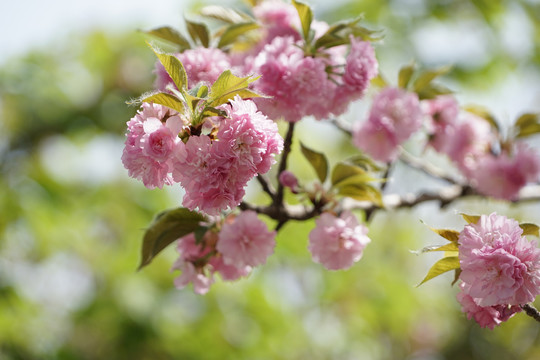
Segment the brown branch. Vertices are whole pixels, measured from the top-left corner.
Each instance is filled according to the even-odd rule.
[[[283,204],[284,187],[279,181],[279,176],[282,172],[286,170],[287,166],[287,162],[291,149],[295,123],[289,123],[289,127],[286,136],[284,140],[284,146],[281,159],[279,165],[277,174],[278,178],[278,186],[276,195],[274,199],[274,206],[284,205]]]
[[[525,305],[521,305],[521,307],[525,312],[526,314],[534,319],[538,322],[540,322],[540,312],[531,304],[523,304]]]
[[[257,174],[257,179],[263,190],[265,192],[273,199],[275,198],[275,190],[267,177],[262,174]]]

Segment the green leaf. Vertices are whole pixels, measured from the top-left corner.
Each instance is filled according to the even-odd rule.
[[[498,131],[500,131],[500,128],[498,122],[494,116],[489,112],[489,110],[481,106],[475,105],[468,105],[463,107],[464,110],[469,112],[487,121],[492,127]]]
[[[450,257],[445,257],[436,262],[430,269],[428,273],[421,283],[416,286],[419,286],[431,279],[432,279],[446,272],[460,268],[460,265],[458,256],[448,256]]]
[[[302,153],[312,166],[316,173],[321,183],[325,182],[328,172],[328,162],[324,154],[315,151],[306,147],[301,143],[300,144]]]
[[[204,6],[200,11],[200,14],[205,17],[211,18],[232,24],[244,22],[247,20],[251,20],[251,17],[243,13],[230,8],[214,5]]]
[[[200,98],[203,98],[207,96],[209,91],[208,86],[204,85],[202,85],[198,88],[196,96]]]
[[[223,110],[211,107],[207,107],[203,112],[202,117],[218,116],[225,117],[227,116],[227,113],[224,111]]]
[[[152,93],[143,95],[139,99],[128,102],[128,104],[137,104],[142,102],[153,103],[163,105],[179,112],[182,113],[184,112],[184,104],[175,96],[168,93],[159,92],[157,93]]]
[[[298,13],[301,22],[303,35],[306,43],[310,43],[310,30],[311,24],[313,20],[313,13],[311,7],[306,4],[299,2],[295,0],[292,0],[292,3],[295,7]]]
[[[398,76],[398,85],[400,88],[407,89],[407,87],[414,72],[415,68],[415,66],[413,62],[412,64],[404,66],[400,69]]]
[[[332,171],[331,178],[331,182],[333,186],[339,183],[348,178],[353,177],[359,175],[365,175],[366,171],[360,167],[352,165],[349,165],[343,162],[339,162],[341,163],[336,164]]]
[[[157,49],[151,45],[150,46],[169,75],[173,81],[176,86],[179,90],[186,89],[188,85],[187,80],[187,75],[185,70],[180,60],[174,55],[170,54],[166,54]]]
[[[451,70],[451,66],[445,66],[437,69],[423,71],[416,79],[413,84],[413,90],[416,92],[420,92],[429,85],[436,78],[442,75],[447,73]]]
[[[459,236],[460,232],[455,230],[447,229],[438,229],[428,226],[430,229],[442,237],[449,241],[457,243],[458,241]]]
[[[439,251],[450,252],[458,252],[459,250],[457,242],[450,242],[450,243],[443,245],[428,246],[423,248],[420,252],[422,253]]]
[[[144,235],[141,256],[141,261],[138,271],[147,265],[165,248],[177,239],[195,231],[200,225],[198,224],[206,218],[200,214],[184,208],[178,208],[169,211],[165,211],[157,215],[153,222],[146,231]]]
[[[516,122],[515,127],[518,131],[516,137],[520,138],[521,137],[525,137],[536,134],[540,132],[539,114],[529,113],[521,115]]]
[[[250,83],[258,79],[259,78],[253,78],[249,76],[241,78],[232,74],[230,70],[225,70],[211,87],[208,102],[208,106],[216,107],[222,104],[226,103],[236,95],[240,95],[240,97],[245,98],[261,97],[261,95],[253,91],[248,89]]]
[[[523,224],[519,224],[520,228],[523,230],[523,234],[521,235],[533,235],[539,237],[540,235],[540,228],[538,225],[530,223],[521,223]]]
[[[460,275],[462,271],[460,267],[459,269],[455,269],[454,279],[451,284],[453,286],[459,279]]]
[[[372,41],[380,39],[380,36],[373,36],[379,33],[378,31],[373,31],[357,25],[363,17],[358,17],[350,21],[345,21],[339,22],[333,25],[321,36],[315,41],[314,47],[315,49],[324,48],[329,48],[350,43],[350,36],[359,37],[366,41]]]
[[[420,100],[431,99],[436,98],[436,97],[441,95],[452,94],[453,92],[452,90],[442,85],[433,83],[431,83],[425,87],[417,93],[419,97]]]
[[[350,162],[352,164],[362,168],[363,169],[367,171],[381,171],[382,169],[381,167],[377,165],[374,160],[365,154],[359,154],[349,158],[345,161],[346,163]]]
[[[360,201],[367,201],[373,203],[378,206],[382,208],[384,207],[382,196],[380,190],[370,185],[366,184],[350,184],[348,185],[339,186],[338,190],[338,194],[342,196],[346,196],[354,199]]]
[[[176,30],[168,26],[164,26],[166,27],[161,27],[147,31],[145,32],[148,34],[158,38],[169,42],[175,44],[179,46],[181,51],[191,48],[189,41]]]
[[[231,25],[227,28],[221,36],[218,44],[218,48],[222,48],[234,43],[237,38],[242,35],[249,31],[257,29],[261,26],[254,22],[246,22],[244,23],[239,23]]]
[[[210,34],[208,29],[206,25],[202,23],[192,21],[185,19],[186,25],[189,33],[194,42],[198,42],[204,47],[208,47],[210,40]]]
[[[474,223],[475,225],[479,221],[481,216],[477,215],[468,215],[463,213],[459,214],[462,216],[465,221],[469,224]]]

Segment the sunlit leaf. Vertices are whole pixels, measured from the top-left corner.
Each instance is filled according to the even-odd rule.
[[[462,271],[461,268],[457,268],[459,269],[455,269],[454,279],[451,284],[452,285],[454,285],[459,279],[460,275]]]
[[[208,47],[210,40],[210,34],[208,28],[205,24],[188,20],[189,19],[184,19],[189,33],[194,42],[198,42],[204,47]]]
[[[300,144],[302,153],[306,159],[307,159],[314,169],[321,183],[325,182],[328,172],[328,162],[325,155],[319,152],[317,152],[304,146],[301,142]]]
[[[200,14],[203,16],[223,21],[228,23],[233,24],[244,22],[251,19],[248,15],[240,12],[233,9],[215,5],[204,6],[200,11]]]
[[[470,215],[462,213],[461,214],[461,215],[465,221],[469,224],[474,223],[475,225],[479,221],[481,216],[477,215]]]
[[[376,164],[374,160],[367,155],[365,154],[359,154],[351,157],[346,160],[346,162],[350,162],[350,163],[360,167],[365,170],[368,171],[380,171],[383,169],[378,165]]]
[[[202,215],[184,208],[178,208],[169,211],[165,211],[157,215],[153,222],[146,231],[144,235],[141,254],[141,262],[138,269],[140,270],[147,265],[165,248],[177,239],[195,231],[199,226],[199,222],[206,220]]]
[[[292,3],[295,7],[298,13],[301,22],[304,39],[308,42],[310,41],[310,30],[311,24],[313,20],[313,13],[311,7],[304,3],[296,1],[297,0],[292,0]]]
[[[448,256],[450,257],[445,257],[436,262],[430,269],[428,273],[421,283],[417,285],[418,287],[427,281],[436,277],[446,272],[460,268],[460,265],[458,256]]]
[[[436,78],[442,75],[447,73],[451,70],[451,66],[446,66],[436,69],[432,70],[428,70],[421,72],[419,76],[416,79],[413,84],[413,90],[416,92],[420,92],[429,85]]]
[[[375,204],[380,207],[384,207],[382,196],[380,190],[368,184],[351,184],[338,187],[338,194],[342,196],[346,196],[359,201],[367,201]]]
[[[458,243],[457,242],[459,237],[460,232],[455,230],[447,229],[438,229],[428,226],[430,229],[442,237],[449,241]]]
[[[153,103],[163,105],[179,112],[182,113],[184,112],[184,104],[175,96],[168,93],[159,92],[155,93],[147,94],[142,96],[138,99],[127,103],[130,104],[137,104],[142,102]]]
[[[169,42],[175,44],[179,46],[181,51],[190,48],[191,46],[188,40],[175,29],[169,26],[160,27],[145,32],[148,34],[158,38]]]
[[[523,235],[529,235],[540,236],[540,228],[538,225],[530,223],[523,223],[518,225],[520,226],[520,227],[523,231]]]
[[[231,99],[238,95],[243,98],[247,98],[260,97],[261,95],[253,91],[248,89],[250,83],[258,79],[258,77],[254,78],[250,76],[241,78],[232,74],[230,70],[225,70],[219,77],[213,85],[211,86],[207,105],[215,107],[228,102]]]
[[[218,44],[218,48],[222,48],[227,46],[235,42],[238,37],[244,34],[249,31],[254,30],[259,28],[258,24],[254,22],[246,22],[244,23],[239,23],[231,25],[227,28],[221,36]]]
[[[431,252],[441,251],[448,252],[456,252],[459,250],[457,242],[450,242],[450,243],[443,245],[428,246],[423,248],[420,252],[422,253]]]
[[[366,174],[366,171],[360,167],[346,164],[347,163],[340,162],[334,166],[331,176],[331,182],[333,186],[350,177],[358,175],[362,175]]]
[[[540,119],[539,114],[532,113],[528,113],[520,116],[517,120],[515,126],[517,130],[516,137],[520,138],[521,137],[525,137],[536,134],[540,133]]]
[[[186,89],[188,84],[187,83],[187,75],[185,70],[180,60],[174,55],[170,54],[166,54],[162,52],[154,47],[150,45],[152,49],[178,89]]]
[[[407,87],[410,81],[415,69],[415,65],[414,64],[410,64],[410,65],[403,66],[400,70],[398,76],[398,85],[400,88],[407,89]]]

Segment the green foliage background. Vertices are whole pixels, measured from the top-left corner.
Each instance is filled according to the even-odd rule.
[[[369,226],[372,242],[366,249],[363,259],[348,271],[329,272],[311,261],[307,248],[307,236],[314,222],[288,223],[280,233],[275,254],[249,278],[235,283],[217,282],[206,296],[197,296],[189,289],[175,290],[169,269],[175,259],[175,249],[169,248],[142,272],[136,272],[143,230],[157,212],[180,205],[179,190],[148,190],[140,183],[129,179],[120,162],[125,123],[136,111],[123,103],[151,88],[154,57],[141,34],[113,35],[98,32],[71,40],[49,52],[33,52],[21,58],[7,60],[0,73],[0,359],[452,359],[540,359],[540,326],[522,313],[493,331],[481,329],[460,312],[449,274],[416,288],[437,255],[416,256],[408,251],[444,242],[418,221],[419,217],[435,227],[461,228],[463,224],[456,212],[478,213],[496,211],[523,221],[540,223],[538,204],[514,205],[480,199],[457,202],[447,209],[439,210],[436,204],[426,204],[416,209],[377,214]],[[501,19],[517,5],[534,26],[533,50],[518,59],[498,45],[490,47],[489,61],[479,66],[458,65],[449,80],[463,88],[483,89],[500,85],[506,73],[526,68],[538,71],[540,60],[540,10],[534,1],[386,1],[341,2],[331,8],[318,4],[315,9],[316,16],[331,21],[363,12],[367,22],[385,30],[386,41],[377,47],[380,63],[404,64],[416,57],[409,35],[425,21],[449,22],[467,16],[495,38],[503,31]],[[354,151],[346,137],[324,124],[307,123],[299,125],[300,140],[312,148],[326,151],[333,162]],[[300,153],[297,139],[291,163],[304,183],[316,178]],[[421,2],[423,11],[405,18],[399,10]],[[404,186],[421,180],[414,174],[404,179]]]

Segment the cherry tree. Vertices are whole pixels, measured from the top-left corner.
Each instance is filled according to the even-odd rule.
[[[181,271],[174,284],[181,289],[191,283],[196,294],[208,292],[218,273],[223,281],[232,281],[248,276],[256,266],[264,265],[276,245],[275,236],[287,222],[315,219],[315,226],[309,234],[308,250],[315,262],[332,271],[350,268],[362,258],[364,248],[377,239],[369,238],[368,227],[374,213],[399,208],[409,208],[425,202],[439,202],[443,207],[458,199],[471,196],[489,197],[515,202],[539,200],[540,154],[523,140],[540,133],[539,115],[524,112],[510,129],[503,130],[488,110],[474,106],[461,106],[451,91],[436,80],[452,68],[422,69],[413,64],[403,66],[394,82],[380,73],[375,50],[382,37],[381,32],[365,28],[360,17],[331,25],[315,19],[309,5],[296,1],[265,0],[251,2],[250,13],[218,6],[203,7],[201,16],[221,23],[212,33],[207,24],[186,20],[189,38],[171,27],[159,27],[147,33],[175,47],[177,52],[165,53],[152,43],[150,47],[157,57],[154,89],[129,102],[141,107],[128,123],[122,161],[130,176],[139,180],[149,189],[180,185],[185,190],[181,207],[160,213],[145,231],[140,268],[145,267],[165,248],[174,243],[180,256],[171,269]],[[540,292],[540,250],[533,238],[539,236],[539,227],[494,213],[487,215],[462,214],[465,224],[462,230],[432,229],[448,243],[423,248],[420,253],[440,251],[444,257],[435,263],[421,283],[452,270],[461,292],[456,296],[464,312],[483,327],[493,328],[522,310],[540,322],[540,315],[531,304]],[[296,124],[308,117],[331,124],[344,132],[359,152],[330,166],[324,147],[310,148],[301,143],[300,150],[317,175],[311,183],[301,183],[288,163]],[[436,190],[399,195],[384,190],[398,160],[447,184]],[[445,172],[423,158],[411,155],[402,146],[414,136],[423,139],[424,153],[435,152],[448,159],[456,169]],[[371,104],[366,118],[351,124],[340,118],[355,101]],[[264,205],[245,200],[247,183],[256,181],[268,200]],[[275,228],[270,230],[263,218],[274,220]],[[295,196],[295,204],[287,202],[286,192]]]

